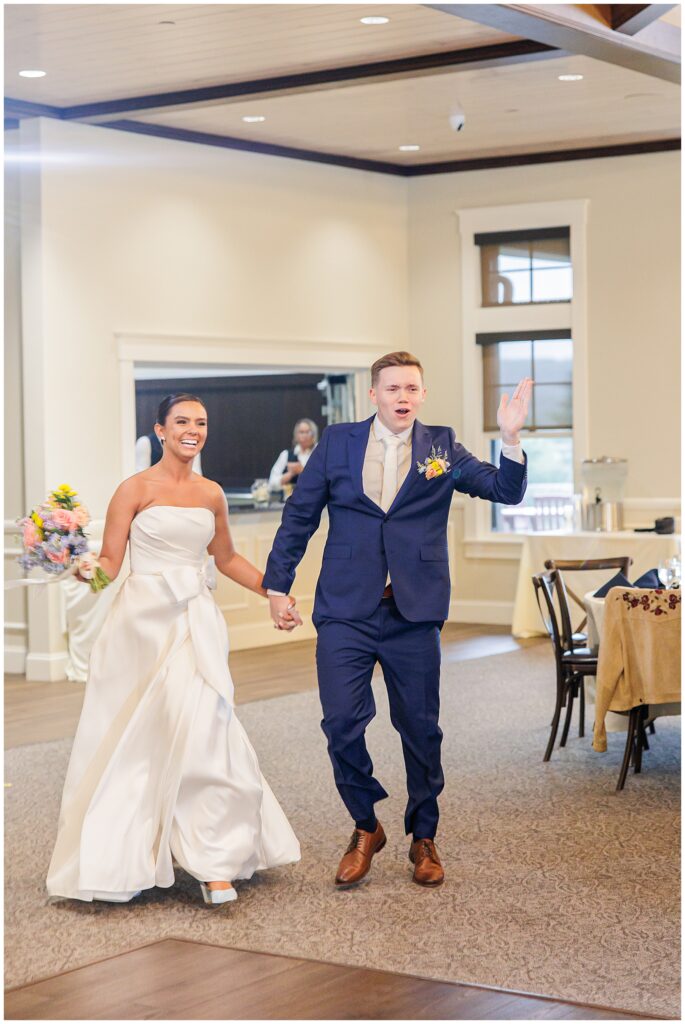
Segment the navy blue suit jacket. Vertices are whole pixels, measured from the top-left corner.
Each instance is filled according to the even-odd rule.
[[[447,619],[449,606],[450,584],[446,528],[453,490],[501,503],[518,504],[526,490],[526,465],[502,457],[499,469],[474,457],[456,439],[450,427],[427,426],[415,421],[412,439],[412,459],[409,471],[387,514],[363,493],[362,471],[372,417],[363,422],[328,426],[299,478],[298,485],[284,506],[282,521],[269,556],[263,583],[264,587],[289,593],[309,539],[318,527],[324,506],[328,508],[329,530],[316,592],[313,619],[315,624],[324,619],[361,619],[369,617],[379,605],[389,570],[397,608],[406,619],[416,622]],[[447,473],[428,480],[416,467],[440,446],[451,464]]]

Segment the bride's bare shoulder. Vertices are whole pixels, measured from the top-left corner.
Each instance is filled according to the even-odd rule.
[[[213,481],[201,477],[199,482],[201,481],[198,493],[201,495],[202,501],[216,513],[222,511],[226,506],[226,498],[223,490],[219,484]]]
[[[146,492],[149,486],[149,482],[147,476],[148,471],[145,470],[125,479],[120,484],[114,493],[112,500],[112,504],[123,505],[130,505],[137,508],[144,500]]]

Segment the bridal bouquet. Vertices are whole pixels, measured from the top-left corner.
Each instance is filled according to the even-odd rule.
[[[77,572],[88,581],[92,590],[96,592],[107,586],[111,581],[89,550],[84,528],[90,521],[88,510],[78,499],[77,493],[65,484],[49,493],[45,501],[27,515],[17,521],[22,530],[24,553],[18,561],[26,571],[37,567],[52,576],[72,575]]]

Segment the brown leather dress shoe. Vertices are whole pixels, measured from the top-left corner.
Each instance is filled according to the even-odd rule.
[[[409,851],[409,859],[415,866],[412,880],[419,885],[431,887],[440,885],[444,880],[444,870],[432,839],[419,839],[412,842]]]
[[[369,832],[355,828],[347,849],[340,862],[335,880],[336,885],[350,885],[360,881],[369,871],[374,854],[380,851],[386,845],[386,836],[379,821],[374,832]]]

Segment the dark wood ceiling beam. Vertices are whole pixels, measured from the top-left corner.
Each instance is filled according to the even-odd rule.
[[[179,110],[240,102],[247,98],[260,99],[294,95],[362,84],[394,81],[444,73],[496,67],[554,57],[563,55],[554,45],[524,39],[515,41],[452,51],[420,55],[365,64],[340,67],[171,92],[125,98],[62,108],[62,119],[99,123],[129,115],[147,115],[169,110]]]
[[[62,115],[62,108],[13,98],[5,96],[4,101],[4,116],[19,119],[37,117],[45,117],[61,119]]]
[[[681,150],[681,140],[677,138],[613,145],[607,144],[596,147],[524,153],[493,157],[484,157],[419,164],[407,167],[405,173],[408,177],[501,168],[582,160],[620,157],[660,152],[677,151]]]
[[[673,8],[676,4],[611,4],[611,27],[620,33],[632,36],[657,20]]]
[[[109,128],[148,136],[235,150],[289,158],[393,175],[404,176],[406,170],[404,166],[382,161],[352,157],[341,154],[333,154],[277,144],[264,143],[238,138],[123,119],[103,123],[101,127]]]
[[[488,169],[503,169],[508,167],[635,155],[657,152],[680,150],[682,142],[677,138],[573,149],[514,154],[489,157],[478,157],[410,165],[350,157],[343,154],[335,154],[246,140],[127,120],[106,122],[102,127],[155,137],[222,148],[289,158],[403,177],[413,177],[443,173],[452,173]]]
[[[525,38],[555,46],[562,50],[620,66],[647,75],[678,84],[681,76],[679,55],[654,48],[605,26],[594,10],[585,10],[583,5],[563,4],[539,4],[535,5],[486,3],[482,4],[433,4],[425,5],[432,9]]]

